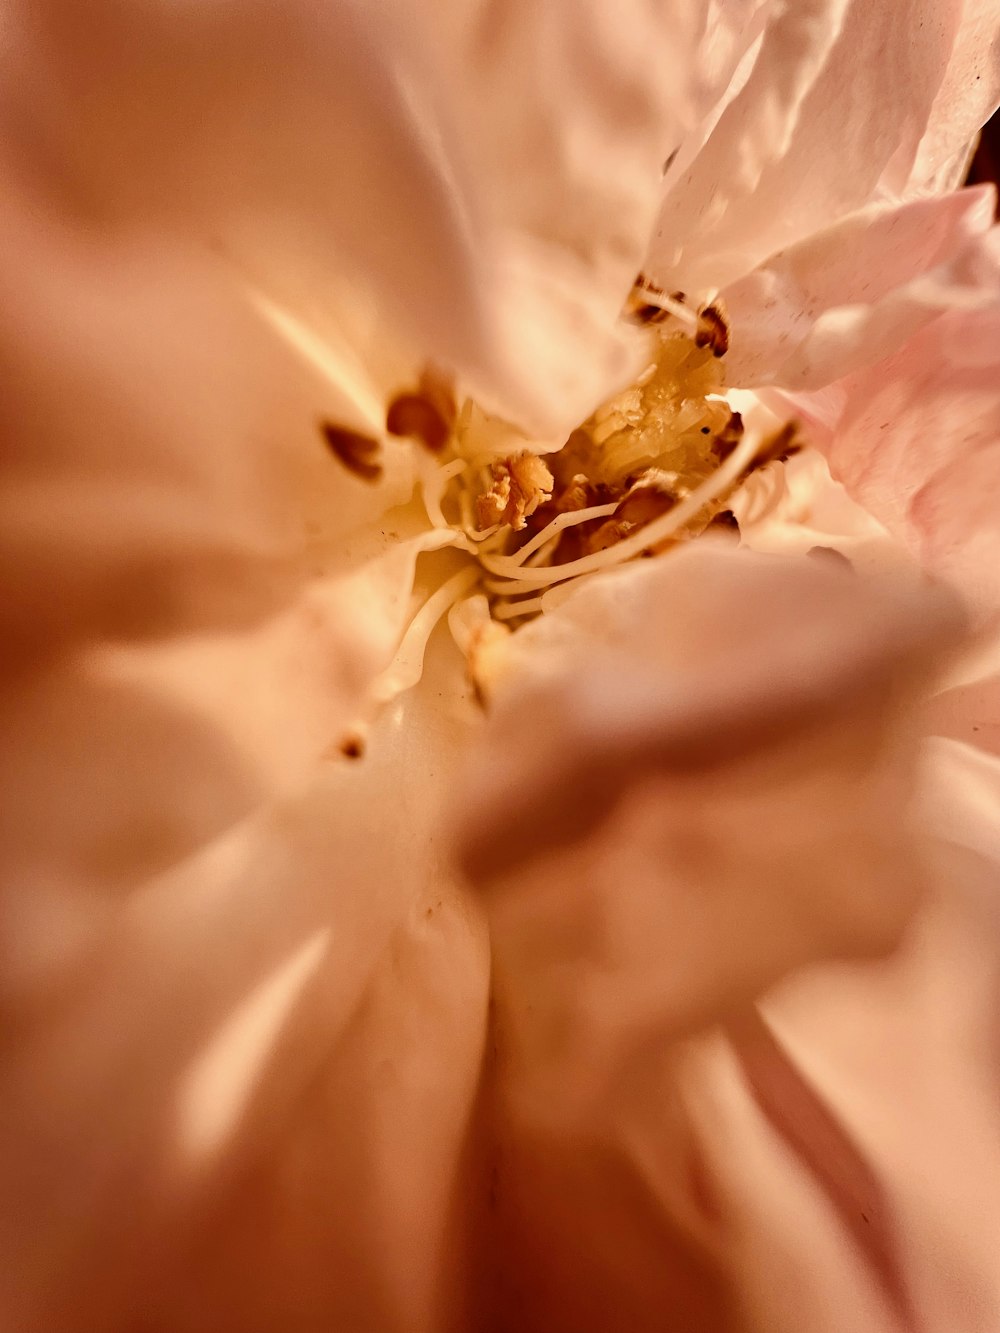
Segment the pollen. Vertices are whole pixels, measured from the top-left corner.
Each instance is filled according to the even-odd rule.
[[[532,453],[527,452],[492,463],[490,467],[491,484],[477,499],[477,516],[482,529],[498,524],[507,524],[514,532],[524,530],[528,520],[541,506],[552,498],[553,476],[543,459]]]

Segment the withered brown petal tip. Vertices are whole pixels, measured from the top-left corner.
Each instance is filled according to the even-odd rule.
[[[397,395],[389,405],[386,418],[386,428],[391,435],[417,439],[433,453],[441,452],[449,436],[449,424],[441,410],[424,395],[412,392],[405,392]]]
[[[729,329],[726,319],[717,305],[709,305],[699,314],[699,327],[694,341],[699,348],[709,348],[716,358],[724,356],[729,348]]]
[[[345,468],[358,478],[374,484],[381,478],[383,471],[381,464],[377,460],[380,444],[373,437],[341,427],[325,419],[320,424],[320,431],[327,445]]]

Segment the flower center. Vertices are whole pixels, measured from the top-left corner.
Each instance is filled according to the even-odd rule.
[[[445,613],[478,689],[490,673],[486,660],[511,629],[561,603],[570,587],[606,568],[639,557],[653,557],[715,525],[736,526],[726,502],[752,469],[798,450],[792,425],[768,441],[752,438],[724,395],[723,359],[728,347],[728,330],[723,310],[713,305],[695,315],[679,293],[669,297],[640,278],[625,316],[650,327],[650,360],[633,385],[602,405],[555,451],[545,452],[506,422],[489,416],[468,398],[459,410],[445,380],[426,372],[416,392],[399,394],[388,409],[387,430],[421,440],[421,488],[428,517],[443,545],[468,553],[474,560],[446,579],[414,616],[393,662],[375,685],[375,702],[384,703],[419,680],[426,641]],[[336,440],[336,452],[357,470],[372,466],[367,454],[359,458],[353,440]]]
[[[437,492],[427,507],[433,521],[451,525],[484,571],[482,585],[494,620],[518,623],[562,599],[567,586],[606,567],[639,556],[653,556],[704,531],[713,522],[726,521],[724,502],[756,452],[744,435],[742,420],[724,398],[721,358],[727,344],[723,314],[714,307],[697,318],[672,297],[662,300],[690,318],[690,327],[678,329],[676,314],[650,302],[660,296],[651,288],[639,288],[641,322],[659,322],[659,314],[673,316],[671,325],[656,329],[649,364],[633,385],[597,409],[554,453],[537,454],[526,440],[467,400],[457,418],[451,447],[437,474]]]

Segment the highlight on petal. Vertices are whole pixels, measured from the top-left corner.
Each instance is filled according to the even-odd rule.
[[[411,495],[415,475],[409,446],[383,440],[379,485],[357,480],[330,452],[319,427],[326,419],[370,427],[352,381],[306,363],[216,264],[167,240],[85,237],[50,219],[30,217],[30,197],[11,189],[5,198],[0,357],[4,373],[2,535],[6,774],[21,773],[8,792],[7,857],[58,883],[77,876],[121,879],[184,854],[256,803],[298,779],[356,712],[370,681],[392,655],[406,617],[416,554],[430,534],[400,507]]]
[[[776,385],[796,391],[816,389],[883,358],[952,305],[996,300],[996,284],[985,283],[976,259],[977,243],[993,223],[996,190],[988,186],[898,205],[877,204],[812,235],[776,255],[727,289],[723,297],[733,333],[726,366],[730,383],[742,386]]]
[[[657,280],[690,292],[717,291],[753,269],[767,256],[867,204],[879,194],[903,189],[952,53],[963,11],[961,0],[905,0],[890,7],[853,0],[810,0],[775,8],[747,82],[728,106],[689,171],[672,185],[664,203],[647,264]]]
[[[488,356],[478,288],[482,272],[473,246],[474,204],[447,121],[436,106],[425,41],[392,15],[349,0],[318,6],[307,2],[163,5],[99,0],[84,13],[49,1],[16,7],[7,28],[6,148],[16,172],[35,182],[47,202],[88,230],[170,233],[213,253],[255,282],[273,299],[335,330],[347,294],[377,300],[386,327],[398,325],[421,347],[448,360],[481,362]]]
[[[464,1313],[480,1199],[469,1135],[485,1035],[490,960],[483,916],[443,862],[437,815],[467,724],[456,708],[441,707],[439,692],[461,699],[461,663],[455,652],[428,665],[435,689],[408,694],[376,722],[363,760],[330,762],[308,790],[263,812],[112,906],[70,976],[1,1001],[7,1050],[1,1070],[0,1176],[7,1207],[0,1222],[4,1312],[27,1331],[81,1333],[161,1323],[178,1333],[341,1327],[405,1332],[474,1326]]]

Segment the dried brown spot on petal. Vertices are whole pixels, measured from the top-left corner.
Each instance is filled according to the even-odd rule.
[[[359,735],[355,734],[350,734],[341,741],[340,748],[340,753],[345,757],[351,759],[359,759],[363,757],[365,749],[364,739]]]
[[[551,499],[554,479],[545,462],[535,454],[526,453],[491,464],[492,484],[488,490],[477,498],[477,515],[482,529],[504,522],[519,532],[526,526],[526,520],[544,503]]]
[[[370,483],[377,483],[382,478],[383,468],[378,459],[380,446],[378,441],[370,436],[338,425],[325,419],[320,424],[321,435],[332,452],[347,470],[360,479]]]
[[[720,301],[703,308],[699,315],[699,321],[695,341],[697,347],[710,349],[713,355],[718,358],[725,355],[729,347],[729,325]]]

